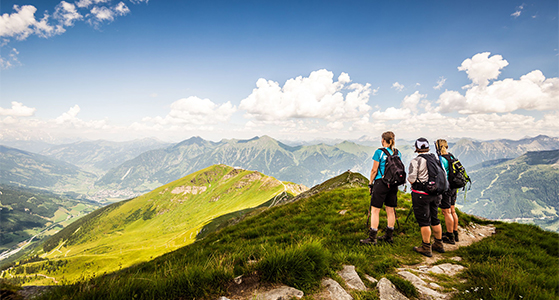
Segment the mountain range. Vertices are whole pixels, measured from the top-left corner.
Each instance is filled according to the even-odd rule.
[[[498,160],[494,163],[486,162],[487,167],[475,167],[469,174],[473,180],[471,190],[467,191],[467,202],[462,198],[463,192],[459,193],[457,202],[464,212],[491,219],[506,219],[534,223],[553,231],[559,231],[559,150],[551,150],[547,151],[540,151],[528,152],[515,159],[507,160]]]

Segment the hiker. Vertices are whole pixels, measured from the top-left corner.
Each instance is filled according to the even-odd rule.
[[[443,235],[443,243],[452,244],[459,241],[458,234],[458,217],[456,213],[455,206],[457,195],[457,188],[448,188],[450,189],[443,193],[440,207],[444,217],[447,232]],[[448,151],[448,145],[447,141],[443,139],[438,139],[435,144],[436,150],[442,165],[449,177],[448,178],[450,182],[450,171],[449,162],[451,159],[450,154]]]
[[[411,160],[408,171],[409,173],[408,180],[412,188],[412,203],[414,214],[420,228],[422,239],[422,245],[419,247],[414,247],[413,250],[431,258],[432,254],[432,250],[444,253],[444,247],[442,241],[442,228],[437,215],[439,206],[441,199],[441,195],[437,195],[428,193],[428,183],[430,183],[427,159],[438,161],[435,155],[429,152],[429,142],[424,138],[418,138],[415,143],[415,151],[419,155]],[[433,230],[435,239],[435,243],[431,246],[431,234]]]
[[[401,156],[400,152],[394,148],[395,140],[394,132],[388,131],[381,134],[381,143],[383,148],[377,149],[373,155],[373,166],[370,174],[369,191],[371,196],[370,207],[370,227],[368,231],[368,238],[359,241],[362,243],[376,245],[380,211],[384,203],[387,216],[387,227],[385,235],[378,237],[378,240],[393,243],[393,236],[395,221],[395,209],[397,206],[397,199],[398,183],[386,183],[383,179],[386,169],[387,160],[389,156],[397,155],[399,162]],[[405,182],[405,172],[402,164],[402,168],[400,175],[402,182]]]

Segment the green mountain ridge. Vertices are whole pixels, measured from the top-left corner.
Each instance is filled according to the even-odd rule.
[[[422,256],[411,249],[421,241],[420,229],[415,222],[400,222],[393,245],[381,243],[376,246],[360,245],[359,239],[366,236],[365,220],[369,199],[365,176],[357,173],[346,172],[314,187],[316,193],[302,197],[297,201],[263,210],[218,231],[207,234],[204,238],[149,261],[114,272],[84,279],[74,284],[63,284],[38,299],[217,299],[221,296],[238,299],[236,292],[248,288],[247,297],[252,297],[250,286],[287,285],[304,291],[306,299],[321,299],[320,281],[324,278],[329,277],[341,282],[337,272],[344,265],[353,265],[362,279],[365,273],[376,278],[387,277],[410,298],[413,294],[408,281],[397,278],[398,267],[414,265],[419,266],[425,263]],[[473,245],[439,255],[435,264],[452,262],[467,267],[456,279],[441,275],[433,277],[455,299],[553,299],[559,296],[558,284],[559,256],[558,235],[532,226],[496,222],[497,233]],[[2,276],[13,282],[28,282],[34,278],[23,278],[27,275],[41,272],[47,277],[70,265],[61,257],[44,262],[28,260],[4,272]],[[405,216],[411,208],[410,194],[398,193],[398,216]],[[379,299],[379,294],[372,283],[364,282],[370,288],[367,292],[351,291],[353,299]],[[474,226],[473,222],[486,222],[459,212],[461,227]],[[386,214],[381,210],[380,223],[386,225]],[[456,256],[463,258],[459,263],[451,258]],[[41,263],[49,266],[41,270]]]
[[[491,219],[522,219],[531,220],[543,227],[555,231],[559,230],[559,150],[528,152],[517,158],[472,171],[470,175],[473,180],[472,187],[468,194],[468,199],[477,199],[473,202],[464,202],[459,195],[457,204],[464,205],[460,208],[465,212]]]
[[[198,234],[204,226],[223,215],[260,206],[266,203],[280,202],[281,198],[290,198],[306,189],[302,186],[278,180],[255,171],[249,171],[221,165],[216,165],[196,172],[158,188],[141,196],[104,207],[73,223],[50,238],[33,255],[39,255],[41,260],[63,262],[65,264],[49,275],[59,281],[64,280],[71,282],[105,272],[111,272],[141,262],[146,261],[195,241]],[[46,266],[45,261],[36,263],[38,269]]]

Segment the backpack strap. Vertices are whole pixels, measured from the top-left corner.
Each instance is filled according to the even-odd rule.
[[[391,156],[391,155],[385,147],[382,147],[377,149],[381,150],[387,157]],[[394,154],[392,155],[396,155],[398,154],[398,150],[395,148],[394,148],[393,152]],[[379,172],[381,173],[381,177],[385,176],[384,175],[383,172],[380,172],[380,164],[379,167]],[[386,168],[386,165],[385,166]]]

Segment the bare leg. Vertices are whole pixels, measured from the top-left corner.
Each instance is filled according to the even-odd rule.
[[[424,243],[429,243],[430,245],[431,230],[430,226],[423,226],[425,227],[420,227],[421,235],[422,235],[422,239]]]
[[[371,208],[371,228],[376,229],[378,229],[379,222],[379,218],[380,208],[372,207]]]
[[[453,231],[457,231],[458,229],[458,217],[456,212],[455,207],[456,206],[452,205],[450,210],[453,217],[453,223],[454,221],[453,227]]]
[[[454,230],[454,224],[455,224],[453,216],[451,212],[451,211],[450,207],[449,209],[441,209],[443,213],[445,221],[446,229],[447,232],[451,232],[451,234]]]
[[[395,224],[395,209],[396,208],[392,207],[385,206],[386,211],[387,215],[387,226],[393,228]]]
[[[442,227],[439,223],[439,225],[432,226],[432,228],[434,235],[436,239],[442,239]]]

